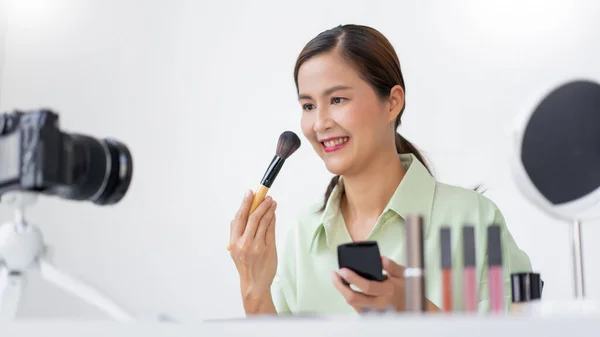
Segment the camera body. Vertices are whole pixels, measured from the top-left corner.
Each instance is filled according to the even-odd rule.
[[[19,190],[58,196],[67,200],[90,201],[99,205],[115,204],[123,198],[129,188],[133,171],[133,164],[131,154],[125,145],[114,139],[97,139],[85,135],[61,132],[59,124],[59,114],[47,109],[42,109],[24,112],[20,111],[0,114],[0,195],[8,191]]]

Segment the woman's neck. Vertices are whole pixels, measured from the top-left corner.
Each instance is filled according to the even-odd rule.
[[[344,185],[344,195],[341,201],[341,210],[349,230],[351,232],[355,229],[359,232],[363,233],[370,230],[374,225],[377,219],[386,207],[406,172],[398,155],[383,154],[371,162],[367,169],[355,175],[343,175]]]

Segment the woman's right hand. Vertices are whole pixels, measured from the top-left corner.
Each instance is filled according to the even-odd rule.
[[[270,297],[270,290],[277,268],[277,257],[275,241],[275,228],[276,220],[275,211],[278,204],[268,196],[263,200],[253,213],[249,214],[254,195],[252,191],[248,191],[234,219],[230,225],[230,252],[240,277],[240,283],[243,300],[255,300],[266,297]]]

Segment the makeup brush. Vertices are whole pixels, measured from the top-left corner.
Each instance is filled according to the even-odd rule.
[[[293,131],[284,131],[280,136],[277,144],[276,153],[266,171],[254,195],[253,202],[250,209],[249,214],[252,214],[265,198],[269,190],[274,182],[284,163],[300,146],[301,142],[298,136]],[[226,250],[230,250],[230,246],[228,245]]]
[[[280,135],[277,146],[275,155],[265,173],[255,193],[252,205],[249,213],[252,214],[264,199],[275,180],[285,161],[287,159],[300,147],[301,142],[298,136],[293,131],[285,131]]]

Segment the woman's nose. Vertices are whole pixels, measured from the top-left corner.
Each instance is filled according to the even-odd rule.
[[[315,115],[314,131],[318,133],[326,131],[326,130],[331,128],[334,124],[333,120],[331,118],[327,109],[324,109],[318,108]]]

